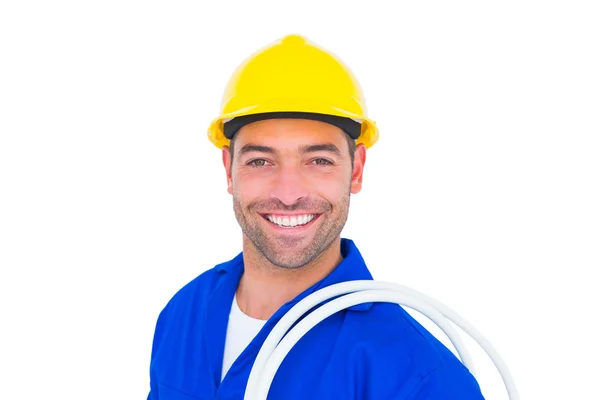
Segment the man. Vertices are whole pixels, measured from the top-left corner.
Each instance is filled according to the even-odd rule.
[[[154,337],[150,371],[151,387],[148,400],[180,400],[243,399],[248,378],[258,351],[272,328],[292,306],[316,290],[343,281],[373,279],[354,242],[340,236],[348,215],[350,196],[361,191],[367,149],[378,140],[378,131],[374,122],[367,117],[362,92],[350,70],[335,55],[297,35],[290,35],[254,54],[238,67],[227,85],[222,104],[222,114],[210,124],[209,139],[221,150],[228,191],[233,197],[233,208],[242,231],[242,252],[232,259],[205,272],[183,287],[168,303],[159,316]],[[395,399],[483,399],[477,381],[452,353],[397,304],[369,303],[355,306],[332,315],[309,331],[293,348],[282,363],[272,383],[269,394],[270,400]]]

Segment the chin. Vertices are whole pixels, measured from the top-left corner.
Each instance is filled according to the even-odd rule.
[[[285,269],[297,269],[301,268],[313,260],[303,254],[306,253],[302,250],[294,250],[292,251],[288,251],[266,252],[271,254],[265,254],[266,258],[274,265],[277,267]]]

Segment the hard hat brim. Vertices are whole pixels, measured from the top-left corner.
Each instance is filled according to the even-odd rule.
[[[237,117],[260,114],[273,113],[304,113],[317,114],[341,117],[362,121],[361,126],[360,135],[356,140],[358,144],[363,144],[368,148],[377,142],[379,135],[378,129],[374,121],[364,115],[358,114],[329,105],[313,99],[274,99],[273,101],[266,103],[250,106],[223,114],[216,118],[210,123],[207,134],[210,141],[219,149],[229,144],[229,139],[225,135],[224,129],[225,121],[230,121]]]
[[[233,118],[224,123],[223,131],[225,138],[231,140],[233,137],[242,127],[251,123],[269,119],[306,119],[324,122],[338,127],[355,140],[359,138],[361,131],[361,127],[362,121],[358,122],[350,118],[318,113],[296,112],[272,112],[268,113],[263,113],[247,115]]]

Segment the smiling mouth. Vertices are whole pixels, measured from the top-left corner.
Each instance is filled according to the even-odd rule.
[[[311,214],[295,215],[291,216],[287,215],[267,214],[262,214],[263,218],[275,225],[282,228],[297,228],[308,224],[321,214]]]

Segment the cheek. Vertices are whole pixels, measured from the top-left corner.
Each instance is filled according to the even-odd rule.
[[[233,192],[239,197],[243,198],[246,203],[250,202],[254,199],[260,197],[264,197],[267,192],[268,194],[268,180],[254,174],[244,173],[243,172],[232,175],[232,182]]]
[[[350,184],[350,178],[347,176],[342,176],[339,174],[332,174],[328,176],[321,176],[315,179],[311,179],[311,191],[317,196],[325,199],[334,204],[339,203],[340,199],[348,195]]]

